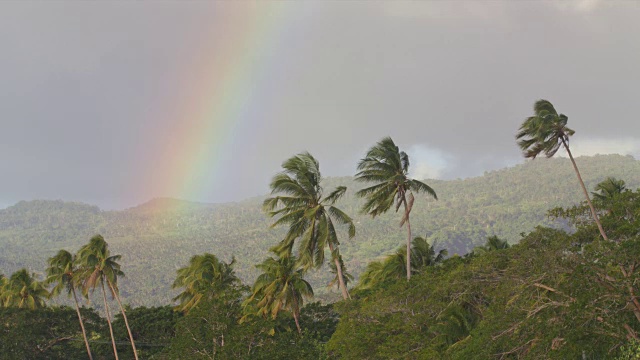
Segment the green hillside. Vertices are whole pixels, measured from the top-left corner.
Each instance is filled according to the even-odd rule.
[[[95,206],[59,201],[41,201],[21,202],[0,212],[0,271],[6,275],[24,266],[38,273],[44,271],[46,259],[61,249],[75,251],[93,235],[100,232],[108,242],[114,254],[122,254],[122,264],[126,277],[122,279],[120,288],[125,301],[134,306],[167,304],[176,293],[170,289],[177,268],[186,265],[191,255],[210,252],[228,262],[234,255],[237,260],[236,273],[247,283],[252,282],[256,274],[254,266],[266,256],[268,248],[275,244],[283,234],[283,229],[274,230],[269,228],[270,221],[261,210],[262,197],[224,204],[203,204],[170,199],[157,199],[125,211],[102,211]],[[520,240],[520,233],[529,231],[541,224],[559,226],[563,224],[552,224],[545,216],[547,210],[556,206],[568,206],[579,203],[583,198],[569,159],[540,159],[510,168],[489,172],[479,177],[447,181],[433,180],[425,181],[438,193],[439,201],[417,198],[412,215],[412,227],[415,235],[427,236],[430,241],[436,241],[439,248],[447,248],[450,254],[462,254],[485,242],[487,236],[495,235],[513,242]],[[341,243],[341,249],[348,271],[357,276],[370,261],[392,252],[406,240],[406,232],[398,227],[399,215],[390,213],[374,220],[357,213],[362,201],[352,196],[361,185],[346,177],[326,179],[326,189],[345,184],[349,190],[338,206],[355,218],[357,229],[356,238]],[[588,189],[609,176],[625,180],[629,189],[640,188],[640,162],[629,156],[608,155],[578,158],[577,161]],[[310,276],[317,294],[330,298],[337,295],[324,288],[332,276],[320,270]],[[342,239],[346,239],[346,231],[342,230]]]

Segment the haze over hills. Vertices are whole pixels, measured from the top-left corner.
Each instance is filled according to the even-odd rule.
[[[95,206],[78,203],[39,200],[19,203],[0,211],[0,272],[8,274],[24,266],[40,274],[44,271],[47,259],[60,249],[75,251],[95,234],[102,234],[110,245],[113,254],[122,254],[123,271],[127,274],[120,286],[123,297],[133,306],[168,304],[176,292],[170,289],[177,268],[184,266],[192,255],[211,252],[228,262],[234,255],[237,260],[236,272],[247,283],[252,283],[256,274],[254,265],[268,256],[268,249],[282,237],[284,229],[269,229],[270,220],[261,210],[262,197],[232,203],[218,204],[196,203],[173,199],[155,199],[136,207],[120,211],[103,211]],[[497,235],[513,243],[518,241],[522,232],[531,230],[538,225],[560,226],[545,217],[546,209],[579,203],[583,197],[569,159],[539,159],[472,178],[453,180],[425,180],[438,193],[439,201],[429,200],[421,196],[417,197],[411,219],[414,236],[426,236],[440,248],[447,248],[450,254],[463,254],[484,242],[488,236]],[[354,197],[355,191],[363,186],[349,177],[327,178],[323,186],[327,192],[337,185],[346,185],[349,189],[347,195],[336,205],[356,219],[357,236],[347,241],[345,229],[340,229],[341,249],[348,271],[357,276],[370,261],[390,253],[405,241],[406,232],[398,227],[399,216],[392,212],[375,219],[358,214],[362,201]],[[597,183],[610,176],[625,180],[629,189],[640,188],[640,162],[630,156],[602,155],[576,159],[586,185],[591,191]],[[310,275],[316,294],[332,297],[325,288],[332,275],[321,270]]]

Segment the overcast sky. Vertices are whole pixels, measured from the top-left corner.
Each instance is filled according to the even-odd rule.
[[[637,114],[640,94],[640,1],[588,1],[567,2],[520,1],[346,2],[333,1],[272,3],[228,2],[0,2],[0,207],[31,199],[59,199],[92,203],[107,209],[129,207],[160,196],[181,196],[170,191],[160,193],[144,183],[151,182],[148,163],[164,166],[157,157],[158,146],[185,122],[172,100],[191,94],[181,76],[198,77],[197,69],[184,72],[196,57],[215,56],[221,38],[231,43],[264,14],[283,7],[278,26],[255,53],[253,61],[266,64],[252,86],[258,95],[245,103],[241,131],[211,158],[225,158],[209,191],[189,200],[208,202],[234,201],[268,192],[268,182],[285,158],[306,149],[318,158],[325,176],[354,174],[356,161],[379,139],[389,134],[412,158],[413,176],[420,178],[455,178],[481,175],[485,171],[523,162],[513,136],[537,99],[546,98],[569,117],[569,126],[577,131],[571,142],[576,154],[617,153],[640,156],[640,122]],[[240,26],[224,19],[227,10],[247,17]]]

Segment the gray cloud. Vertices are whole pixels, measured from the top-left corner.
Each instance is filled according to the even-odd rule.
[[[542,97],[552,101],[576,131],[573,141],[577,153],[591,154],[598,150],[638,154],[637,137],[640,127],[634,112],[640,83],[640,30],[638,2],[586,1],[569,2],[321,2],[287,3],[279,34],[255,59],[265,71],[252,83],[255,94],[243,120],[242,135],[229,141],[222,158],[230,176],[219,176],[203,201],[228,201],[265,193],[269,179],[286,157],[307,149],[319,159],[325,175],[347,175],[355,173],[355,163],[374,142],[388,135],[414,157],[414,173],[445,178],[470,176],[522,161],[513,137],[520,122],[531,113],[532,102]],[[213,21],[226,11],[247,12],[247,19],[283,4],[206,2],[73,2],[0,2],[0,161],[3,165],[1,205],[24,199],[53,198],[91,202],[107,207],[126,207],[165,194],[153,193],[142,185],[152,181],[145,172],[149,164],[163,165],[155,152],[159,144],[171,142],[172,130],[180,126],[191,87],[201,76],[196,65],[216,50],[211,34],[222,32],[232,41],[239,41],[232,25]]]

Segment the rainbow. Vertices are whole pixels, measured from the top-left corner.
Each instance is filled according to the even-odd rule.
[[[172,119],[171,136],[155,146],[158,161],[149,165],[147,189],[158,195],[196,201],[210,198],[220,190],[216,188],[220,172],[224,170],[226,162],[231,158],[228,148],[232,141],[239,141],[243,135],[245,141],[255,135],[255,129],[246,129],[246,120],[251,114],[251,105],[261,97],[255,91],[260,82],[268,80],[270,64],[263,59],[277,44],[277,40],[286,29],[287,18],[290,14],[291,3],[270,3],[266,8],[258,3],[243,3],[249,7],[230,9],[229,3],[215,3],[212,34],[203,36],[208,50],[206,56],[197,58],[188,70],[193,84],[187,84],[189,95],[185,97],[186,103],[180,105],[180,119]]]

